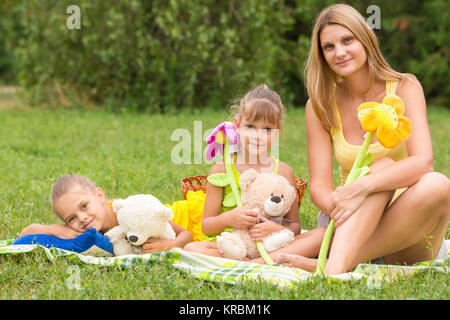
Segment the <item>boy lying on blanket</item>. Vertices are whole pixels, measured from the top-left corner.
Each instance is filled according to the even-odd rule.
[[[112,246],[102,234],[118,225],[116,215],[112,209],[112,201],[107,200],[102,189],[97,187],[90,179],[74,174],[68,174],[59,178],[53,187],[51,195],[51,206],[56,215],[64,221],[65,225],[55,224],[49,225],[33,224],[24,228],[20,234],[21,238],[17,239],[13,244],[24,244],[37,243],[44,245],[53,246],[78,252],[85,252],[86,247],[96,245],[108,252],[112,253]],[[182,247],[192,240],[192,235],[186,230],[173,222],[169,221],[176,235],[175,240],[157,239],[149,239],[143,244],[141,253],[159,252],[176,247]]]

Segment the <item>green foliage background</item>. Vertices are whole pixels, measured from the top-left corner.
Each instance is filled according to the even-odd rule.
[[[303,106],[307,99],[302,80],[303,66],[309,51],[310,35],[315,18],[321,9],[338,1],[316,0],[232,0],[228,1],[202,0],[107,0],[2,0],[0,7],[0,83],[16,83],[24,88],[24,97],[32,104],[47,103],[66,106],[102,105],[107,109],[118,111],[125,109],[154,112],[170,112],[180,109],[222,108],[257,84],[265,83],[280,92],[286,106]],[[383,53],[394,68],[402,72],[413,73],[421,80],[428,100],[439,105],[448,106],[450,91],[447,74],[450,54],[448,33],[450,5],[447,0],[369,1],[345,1],[354,6],[367,19],[372,13],[366,12],[368,5],[379,5],[381,12],[381,29],[376,30]],[[81,8],[81,30],[69,30],[66,25],[67,7],[74,4]]]

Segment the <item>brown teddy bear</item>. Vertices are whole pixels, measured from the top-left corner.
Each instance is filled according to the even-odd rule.
[[[253,206],[255,210],[261,215],[276,222],[281,223],[284,217],[289,211],[293,203],[296,199],[296,190],[283,176],[269,173],[258,173],[253,169],[249,169],[240,176],[241,197],[243,204]],[[246,257],[255,258],[260,256],[255,242],[251,240],[248,229],[240,229],[234,228],[232,232],[223,232],[217,238],[217,245],[221,253],[227,258],[238,260],[242,260]],[[294,234],[290,229],[286,228],[281,231],[272,234],[262,241],[268,253],[286,246],[294,240]]]

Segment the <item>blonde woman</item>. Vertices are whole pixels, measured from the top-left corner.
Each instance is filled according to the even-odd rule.
[[[324,273],[337,274],[349,271],[361,262],[375,261],[388,264],[410,264],[447,255],[447,247],[444,240],[450,213],[449,198],[449,179],[444,175],[433,171],[433,153],[426,113],[426,104],[422,87],[414,76],[400,73],[392,69],[381,54],[376,37],[362,16],[349,5],[339,4],[324,9],[318,17],[313,31],[310,55],[306,64],[305,81],[309,97],[306,107],[306,122],[310,187],[309,191],[313,202],[320,210],[318,221],[319,227],[328,225],[330,218],[335,220],[336,227]],[[357,118],[357,108],[361,103],[369,101],[381,101],[388,93],[394,93],[403,99],[405,106],[405,115],[411,120],[412,132],[408,140],[391,149],[385,148],[373,138],[369,149],[374,158],[370,174],[344,186],[345,179],[352,166],[365,134]],[[277,262],[310,270],[315,270],[316,260],[290,254],[278,254]],[[333,183],[333,154],[339,166],[341,186],[335,189]],[[295,242],[289,252],[295,251]]]

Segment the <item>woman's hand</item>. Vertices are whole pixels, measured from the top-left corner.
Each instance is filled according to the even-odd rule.
[[[255,225],[259,220],[260,216],[256,209],[249,206],[240,206],[242,207],[237,207],[225,213],[227,221],[229,226],[235,227],[239,229],[247,229]]]
[[[366,183],[366,177],[362,177],[344,186],[337,187],[335,191],[331,195],[329,201],[328,212],[330,212],[330,216],[335,222],[335,228],[341,225],[359,209],[369,194],[368,189]]]
[[[261,241],[262,241],[273,233],[281,231],[281,230],[285,228],[275,222],[266,218],[262,216],[261,215],[260,220],[263,222],[253,225],[255,226],[250,227],[249,230],[248,230],[252,240],[256,242]]]
[[[143,244],[141,252],[144,253],[148,253],[161,252],[165,250],[169,250],[177,246],[177,242],[175,240],[171,240],[158,238],[150,238]]]

